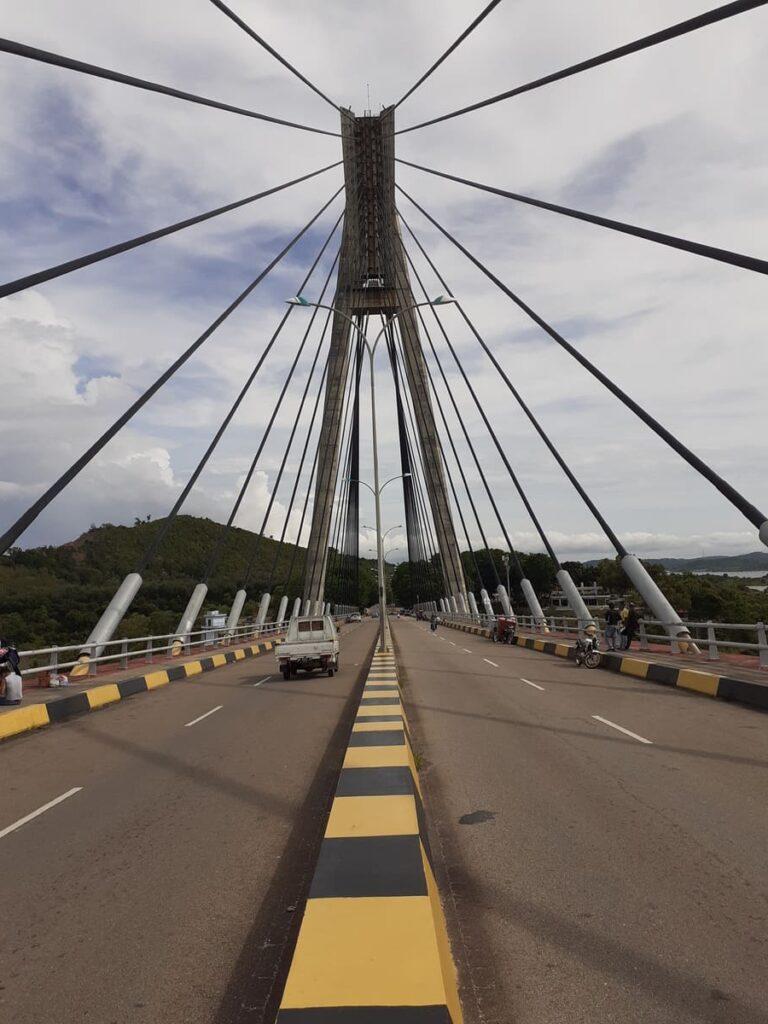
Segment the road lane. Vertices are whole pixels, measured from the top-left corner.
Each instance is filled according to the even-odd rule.
[[[768,829],[768,718],[761,713],[603,672],[587,670],[537,652],[475,641],[475,655],[458,660],[415,622],[402,619],[393,626],[415,742],[424,762],[427,806],[463,978],[468,1021],[552,1024],[567,1021],[716,1022],[766,1024],[768,1001],[768,887],[765,870]],[[596,715],[653,742],[648,745],[601,724]],[[483,663],[491,650],[498,668]]]
[[[1,1018],[24,1024],[92,1022],[238,1023],[241,1004],[265,1005],[279,969],[333,782],[335,762],[341,758],[354,708],[352,694],[375,639],[375,625],[367,623],[342,637],[342,670],[335,676],[300,677],[288,683],[264,672],[275,665],[271,655],[229,666],[3,745],[0,750],[4,787],[0,808],[0,829],[72,787],[83,787],[77,795],[0,840],[0,904]],[[216,707],[222,708],[189,729],[185,724]],[[259,1011],[246,1018],[260,1024]]]

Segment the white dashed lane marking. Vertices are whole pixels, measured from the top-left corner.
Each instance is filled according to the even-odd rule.
[[[644,744],[652,745],[652,741],[637,734],[629,730],[598,715],[593,715],[592,718]]]

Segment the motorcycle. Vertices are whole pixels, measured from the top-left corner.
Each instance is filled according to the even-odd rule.
[[[577,639],[575,647],[575,661],[577,666],[584,664],[589,668],[595,668],[599,665],[601,656],[600,652],[599,639],[596,635]]]

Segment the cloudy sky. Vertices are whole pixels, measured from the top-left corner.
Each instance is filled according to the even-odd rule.
[[[761,10],[494,107],[398,137],[402,157],[502,187],[765,258],[768,214],[765,178],[768,132],[763,100],[768,86],[768,12]],[[759,507],[767,510],[768,347],[765,343],[766,284],[764,278],[519,205],[400,167],[399,181],[527,302]],[[5,376],[0,418],[5,440],[0,471],[0,513],[6,526],[217,316],[342,183],[336,169],[279,195],[63,279],[0,301],[0,338]],[[339,159],[339,140],[262,123],[1,54],[0,278],[7,280],[259,191]],[[403,200],[401,208],[484,336],[628,548],[644,556],[757,550],[756,533],[742,517],[523,315]],[[162,515],[170,508],[342,208],[338,199],[286,260],[23,537],[25,546],[66,541],[96,523]],[[305,124],[336,129],[336,114],[205,0],[138,0],[130,5],[91,0],[0,0],[5,37]],[[383,3],[232,0],[238,13],[331,97],[359,112],[396,101],[483,5],[446,0],[387,0]],[[402,127],[506,89],[698,13],[714,2],[662,0],[507,0],[397,113]],[[520,413],[453,309],[441,314],[541,519],[563,558],[607,554],[607,542]],[[252,390],[188,501],[187,511],[225,520],[308,320],[294,313]],[[541,548],[466,391],[445,364],[513,539],[523,551]],[[297,403],[295,388],[283,405],[238,524],[259,527]],[[383,475],[398,473],[390,382],[381,363]],[[267,532],[278,533],[298,460],[292,457]],[[385,526],[404,522],[397,488],[386,491]],[[307,291],[316,297],[336,249],[332,245]],[[487,502],[479,501],[490,538],[501,540]],[[370,435],[364,429],[361,473],[370,475]],[[313,335],[297,373],[302,388],[314,346]],[[464,444],[456,442],[470,479],[476,483]],[[427,270],[428,290],[440,290]]]

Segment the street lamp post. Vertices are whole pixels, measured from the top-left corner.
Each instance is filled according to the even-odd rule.
[[[312,302],[300,295],[287,300],[288,304],[305,307],[323,308],[331,311],[347,320],[356,331],[368,354],[370,368],[372,432],[374,487],[360,481],[374,493],[376,522],[379,575],[380,641],[380,650],[387,650],[386,609],[386,596],[383,566],[383,540],[381,528],[380,493],[393,480],[411,476],[409,472],[392,478],[379,487],[379,478],[376,409],[375,396],[375,351],[380,340],[393,320],[412,310],[420,307],[452,304],[457,301],[455,297],[439,295],[436,299],[412,304],[394,314],[380,330],[371,345],[366,335],[351,316],[334,306]]]

